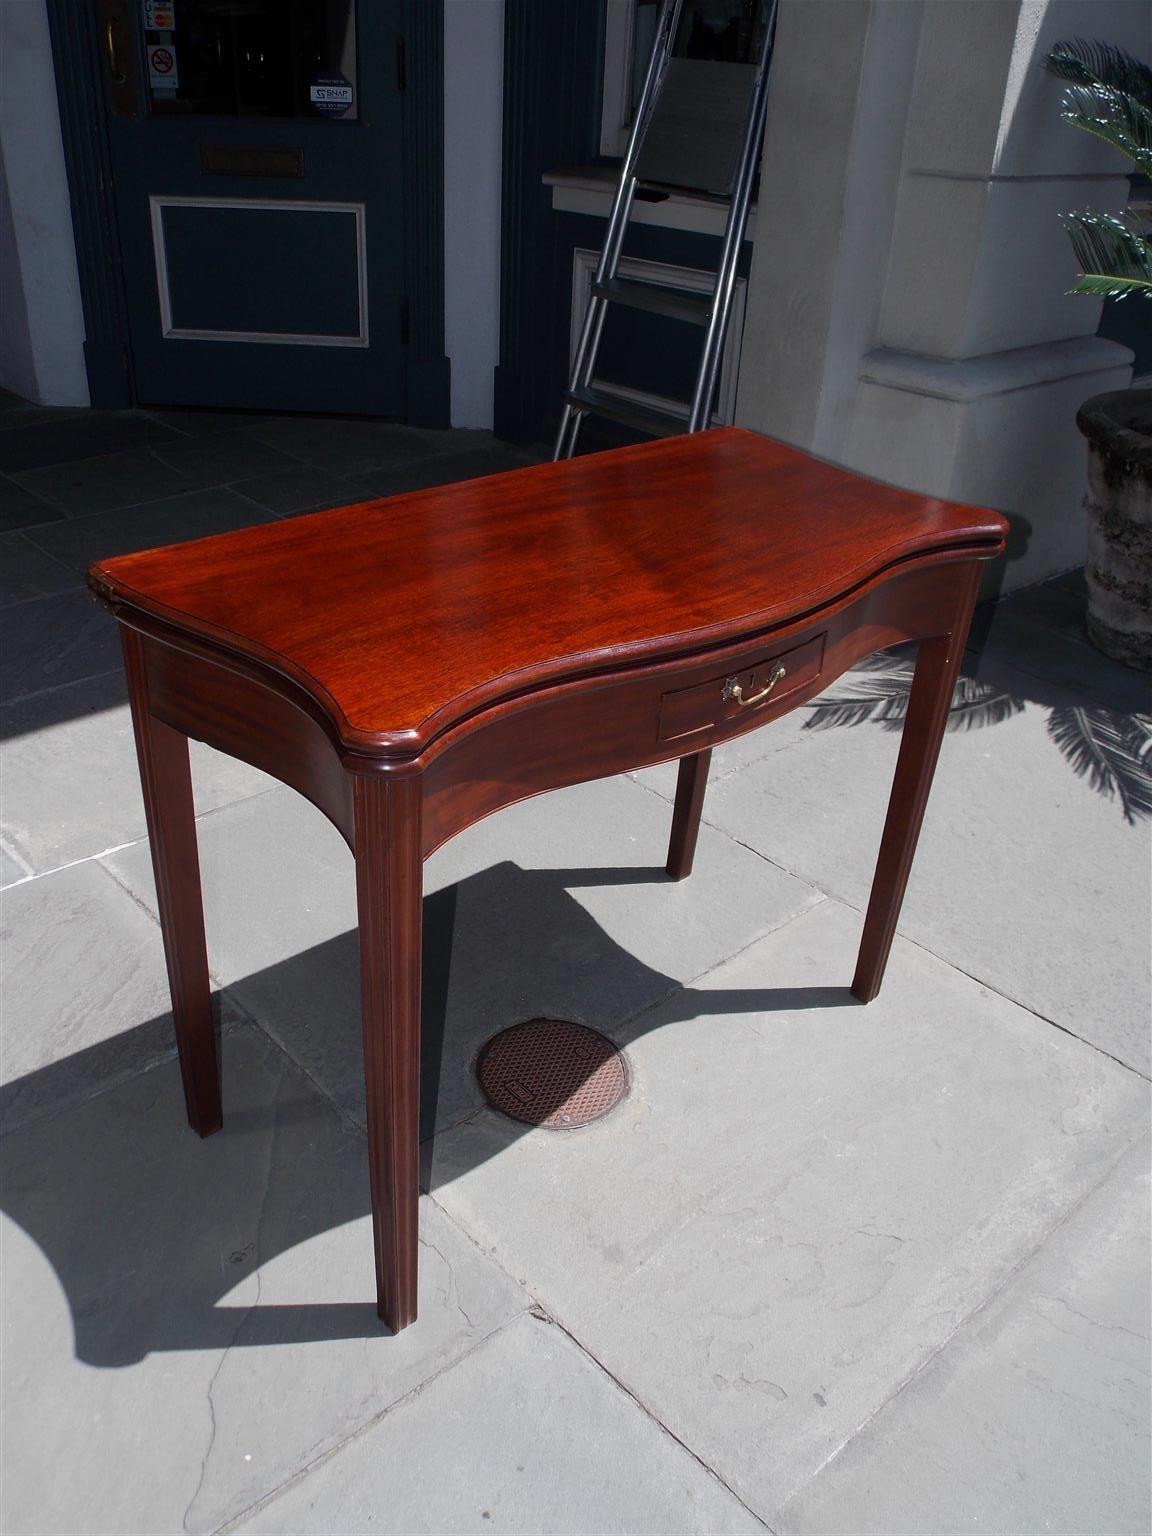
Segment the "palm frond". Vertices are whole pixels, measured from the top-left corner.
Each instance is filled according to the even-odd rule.
[[[1078,38],[1056,42],[1045,60],[1045,67],[1049,73],[1074,85],[1089,86],[1096,84],[1127,93],[1139,103],[1152,109],[1152,69],[1121,48],[1101,41]]]
[[[1066,121],[1110,145],[1129,158],[1146,174],[1152,169],[1152,111],[1125,92],[1098,84],[1068,87],[1062,101],[1060,115]]]
[[[1152,734],[1152,723],[1140,717],[1129,717],[1098,707],[1065,706],[1053,710],[1048,721],[1048,734],[1078,776],[1085,777],[1096,791],[1110,799],[1117,798],[1126,821],[1134,826],[1138,819],[1152,817],[1152,768],[1147,761]]]
[[[1054,45],[1044,61],[1044,68],[1056,77],[1076,85],[1100,84],[1113,89],[1126,92],[1145,105],[1152,107],[1152,69],[1121,47],[1096,39],[1063,39]]]
[[[1094,274],[1082,274],[1075,285],[1067,292],[1117,300],[1137,295],[1152,297],[1152,287],[1147,280],[1124,278]]]
[[[1114,294],[1118,298],[1138,291],[1152,297],[1152,252],[1147,241],[1130,219],[1089,210],[1060,216],[1069,236],[1081,275],[1080,283],[1091,280],[1087,289],[1078,285],[1073,291]]]

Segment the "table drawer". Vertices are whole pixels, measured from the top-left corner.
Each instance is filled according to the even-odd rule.
[[[670,740],[738,718],[752,720],[760,710],[766,710],[818,677],[822,668],[825,638],[822,634],[794,648],[769,653],[738,672],[728,672],[700,684],[666,693],[661,699],[660,740]]]

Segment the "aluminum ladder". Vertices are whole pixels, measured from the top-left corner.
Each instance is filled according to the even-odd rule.
[[[558,429],[553,460],[571,458],[585,414],[595,414],[655,436],[705,430],[710,424],[764,126],[768,75],[779,0],[766,0],[752,47],[753,64],[711,62],[674,56],[684,0],[664,0],[640,97],[609,216],[603,249],[595,272]],[[639,187],[699,189],[727,200],[729,207],[715,284],[711,294],[692,294],[618,275],[624,240]],[[619,394],[593,376],[609,304],[620,304],[703,326],[705,335],[691,401],[684,403],[683,413],[660,409]]]

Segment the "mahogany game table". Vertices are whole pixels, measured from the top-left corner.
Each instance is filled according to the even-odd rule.
[[[711,749],[804,704],[860,658],[903,640],[921,643],[852,991],[864,1003],[875,997],[885,970],[984,563],[1002,551],[1007,526],[999,515],[880,485],[746,430],[717,429],[286,520],[94,563],[88,581],[121,628],[188,1119],[202,1137],[222,1126],[187,738],[192,737],[254,765],[304,794],[338,827],[355,856],[369,1159],[379,1317],[397,1331],[416,1318],[422,860],[452,836],[497,809],[542,791],[680,758],[667,872],[681,880],[692,868]]]

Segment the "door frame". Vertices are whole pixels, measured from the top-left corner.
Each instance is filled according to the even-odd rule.
[[[136,402],[128,335],[128,317],[115,204],[98,17],[93,0],[46,0],[85,328],[84,353],[92,406],[109,409],[132,407]],[[406,421],[415,426],[441,427],[450,425],[450,364],[444,352],[443,0],[400,0],[402,155],[405,293],[407,302]]]

